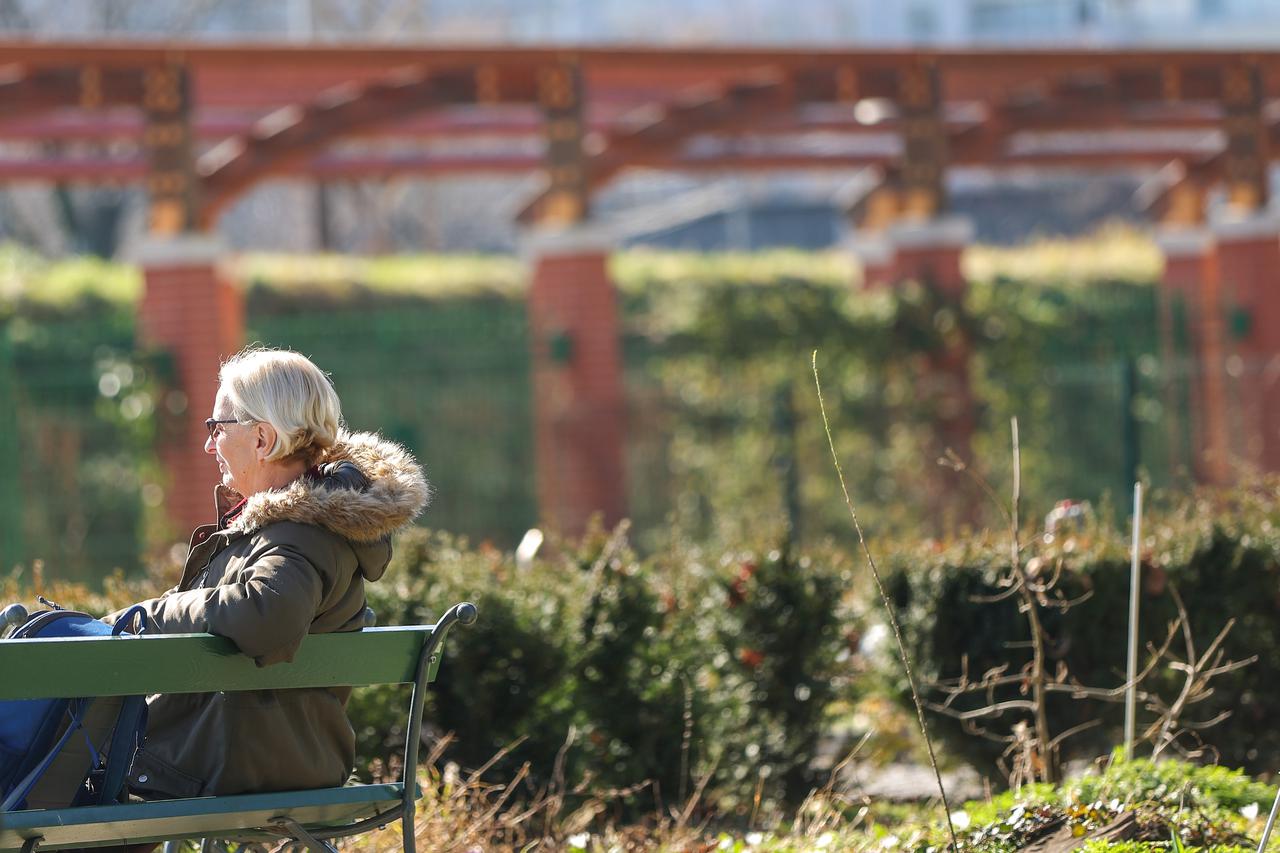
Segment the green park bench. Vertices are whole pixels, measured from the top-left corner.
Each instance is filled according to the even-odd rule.
[[[32,851],[197,839],[251,842],[294,840],[317,852],[333,850],[325,840],[351,836],[401,820],[405,851],[414,851],[416,786],[419,741],[426,687],[436,677],[444,638],[453,623],[472,624],[477,610],[469,602],[453,606],[435,625],[375,628],[355,632],[308,635],[291,663],[260,668],[225,638],[204,634],[58,639],[0,640],[0,700],[328,687],[412,683],[404,761],[404,783],[348,785],[340,788],[153,801],[57,809],[35,809],[0,813],[0,851]]]

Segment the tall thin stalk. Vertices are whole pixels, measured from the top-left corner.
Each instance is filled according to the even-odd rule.
[[[1029,678],[1034,709],[1037,747],[1042,766],[1041,777],[1043,781],[1058,782],[1058,764],[1052,754],[1054,747],[1049,731],[1045,696],[1047,679],[1045,664],[1044,634],[1039,617],[1039,605],[1032,587],[1033,581],[1022,562],[1020,552],[1020,446],[1017,417],[1012,417],[1011,424],[1013,463],[1013,488],[1010,525],[1011,535],[1011,564],[1018,576],[1022,605],[1026,610],[1030,628],[1033,653],[1032,670]]]
[[[959,845],[951,818],[951,811],[941,776],[924,714],[923,704],[918,692],[915,678],[897,617],[867,543],[848,490],[834,442],[825,406],[816,360],[817,354],[815,349],[811,360],[822,420],[840,486],[863,552],[874,579],[896,641],[901,661],[904,667],[921,731],[938,788],[954,853],[958,853]]]

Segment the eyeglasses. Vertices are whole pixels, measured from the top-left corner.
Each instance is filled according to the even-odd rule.
[[[241,423],[236,419],[223,419],[209,418],[205,420],[205,424],[208,430],[210,438],[214,438],[219,425],[237,423]]]

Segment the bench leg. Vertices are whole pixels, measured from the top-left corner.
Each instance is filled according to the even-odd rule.
[[[337,849],[331,845],[316,838],[300,824],[291,818],[281,818],[274,821],[274,825],[282,830],[282,834],[287,834],[296,840],[305,844],[307,848],[315,853],[337,853]]]

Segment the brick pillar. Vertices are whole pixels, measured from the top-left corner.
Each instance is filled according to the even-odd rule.
[[[924,221],[899,221],[882,230],[854,231],[845,246],[860,258],[864,267],[863,287],[874,288],[915,280],[934,290],[941,305],[953,304],[958,315],[967,286],[959,265],[964,248],[972,242],[973,230],[970,221],[957,216],[943,216]],[[970,377],[972,343],[959,323],[944,335],[943,347],[927,356],[927,374],[920,379],[919,393],[931,401],[937,414],[930,465],[949,448],[968,463],[972,463],[972,438],[976,428],[976,409]],[[938,521],[966,522],[976,520],[976,502],[958,509],[953,481],[936,471],[931,499]]]
[[[167,475],[165,503],[177,537],[185,538],[193,526],[214,521],[212,491],[218,480],[217,464],[202,449],[208,433],[203,423],[212,410],[220,364],[242,346],[244,325],[243,296],[220,276],[216,266],[223,250],[218,241],[208,237],[186,234],[169,238],[153,238],[138,249],[138,260],[144,271],[145,289],[139,315],[139,338],[146,344],[170,352],[174,367],[174,389],[159,407],[162,416],[171,418],[161,433],[159,454]]]
[[[1232,448],[1244,465],[1263,471],[1280,471],[1280,287],[1275,280],[1280,267],[1280,215],[1269,213],[1215,224],[1218,274],[1227,313],[1227,371],[1239,409],[1239,435]]]
[[[901,223],[891,228],[889,234],[894,250],[894,271],[899,280],[911,279],[930,282],[944,293],[958,297],[964,295],[966,283],[961,272],[960,261],[962,252],[973,240],[973,225],[963,217],[949,216],[918,223]]]
[[[972,241],[973,229],[968,220],[950,215],[919,223],[902,223],[889,229],[895,252],[894,271],[899,281],[915,280],[935,290],[939,304],[952,306],[958,321],[967,284],[961,272],[960,261],[962,251]],[[928,376],[923,380],[937,412],[934,434],[936,456],[941,457],[949,448],[968,464],[974,464],[972,440],[976,427],[976,410],[970,375],[972,343],[965,328],[958,322],[949,331],[944,332],[942,348],[928,355]],[[949,478],[940,485],[941,492],[935,501],[939,517],[954,522],[977,522],[977,502],[957,503],[957,495],[963,491]]]
[[[1162,227],[1157,230],[1155,238],[1164,258],[1164,268],[1161,282],[1165,293],[1184,302],[1189,316],[1194,309],[1196,299],[1206,276],[1206,264],[1216,263],[1214,235],[1209,229],[1196,227]]]
[[[1161,227],[1155,233],[1165,261],[1160,302],[1162,337],[1171,341],[1175,334],[1173,304],[1182,304],[1195,365],[1189,380],[1192,454],[1192,467],[1197,482],[1222,485],[1229,481],[1229,459],[1227,431],[1228,399],[1226,395],[1223,312],[1220,295],[1216,246],[1213,232],[1206,227]],[[1167,364],[1172,364],[1173,353],[1161,354]],[[1166,414],[1172,418],[1174,406]]]
[[[592,514],[601,513],[606,526],[618,523],[626,514],[624,467],[624,398],[621,363],[620,334],[616,295],[606,269],[612,239],[586,225],[557,229],[537,229],[527,236],[525,248],[531,271],[528,310],[533,369],[535,450],[539,513],[544,523],[567,535],[581,534]]]
[[[881,231],[860,230],[851,232],[845,243],[846,249],[859,261],[862,271],[862,287],[869,289],[874,289],[891,286],[896,281],[895,270],[895,252],[887,233]]]

